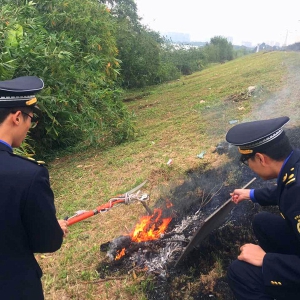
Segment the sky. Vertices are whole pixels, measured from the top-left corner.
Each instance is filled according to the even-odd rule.
[[[198,0],[135,0],[138,10],[138,15],[142,18],[141,23],[148,26],[152,30],[157,31],[164,35],[168,32],[175,32],[189,34],[191,41],[200,41],[204,42],[208,41],[215,36],[231,37],[233,45],[240,45],[244,42],[251,42],[253,46],[263,42],[271,44],[277,42],[281,46],[285,44],[291,44],[300,41],[300,0],[254,0],[250,1],[236,0],[208,0],[204,1]]]

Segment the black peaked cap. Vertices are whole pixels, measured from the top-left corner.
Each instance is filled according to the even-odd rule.
[[[35,97],[35,93],[36,93],[43,89],[44,85],[43,80],[35,76],[24,76],[13,79],[4,81],[0,81],[0,107],[7,107],[30,106],[34,106],[37,101]]]
[[[227,142],[245,149],[247,148],[252,149],[268,143],[274,140],[280,136],[283,132],[282,127],[290,120],[289,117],[283,116],[285,117],[281,117],[265,120],[241,123],[231,128],[227,133],[226,138]]]

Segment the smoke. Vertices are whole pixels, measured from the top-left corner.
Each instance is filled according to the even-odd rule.
[[[131,242],[131,237],[128,235],[124,236],[120,236],[112,240],[108,245],[107,257],[108,257],[110,261],[114,261],[117,253],[123,249],[123,248],[127,248],[130,246]]]
[[[291,119],[288,125],[290,127],[297,125],[299,122],[300,117],[299,112],[300,112],[299,103],[300,92],[299,88],[300,84],[300,79],[299,70],[297,66],[293,66],[288,69],[288,73],[286,79],[286,83],[283,89],[277,92],[261,105],[254,105],[253,110],[248,119],[255,120],[259,120],[279,117],[283,116],[287,116]],[[284,62],[282,65],[287,67]]]

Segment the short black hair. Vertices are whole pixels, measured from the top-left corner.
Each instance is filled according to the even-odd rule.
[[[260,149],[259,148],[259,147],[255,149],[253,153],[244,155],[241,156],[241,160],[246,159],[246,160],[250,158],[252,160],[255,155],[255,153],[261,153],[266,155],[272,159],[276,161],[282,161],[286,159],[290,154],[292,152],[293,148],[290,143],[288,137],[284,134],[280,140],[278,142],[274,143],[270,143],[270,144],[267,148],[266,145]]]
[[[11,112],[11,109],[9,108],[0,108],[0,124],[2,124],[7,117]]]
[[[33,107],[17,107],[13,108],[0,108],[0,124],[2,124],[9,114],[12,113],[19,111],[24,111],[22,112],[28,113],[33,112]],[[28,116],[27,115],[23,115],[26,120]]]
[[[266,147],[261,153],[265,154],[271,158],[277,161],[281,161],[285,159],[289,156],[293,149],[293,148],[290,143],[288,138],[285,134],[284,137],[279,141],[275,144],[270,145],[270,147]]]

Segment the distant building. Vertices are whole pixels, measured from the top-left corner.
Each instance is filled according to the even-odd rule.
[[[266,41],[266,45],[267,44],[271,46],[279,47],[280,45],[280,43],[272,40],[270,41]]]

